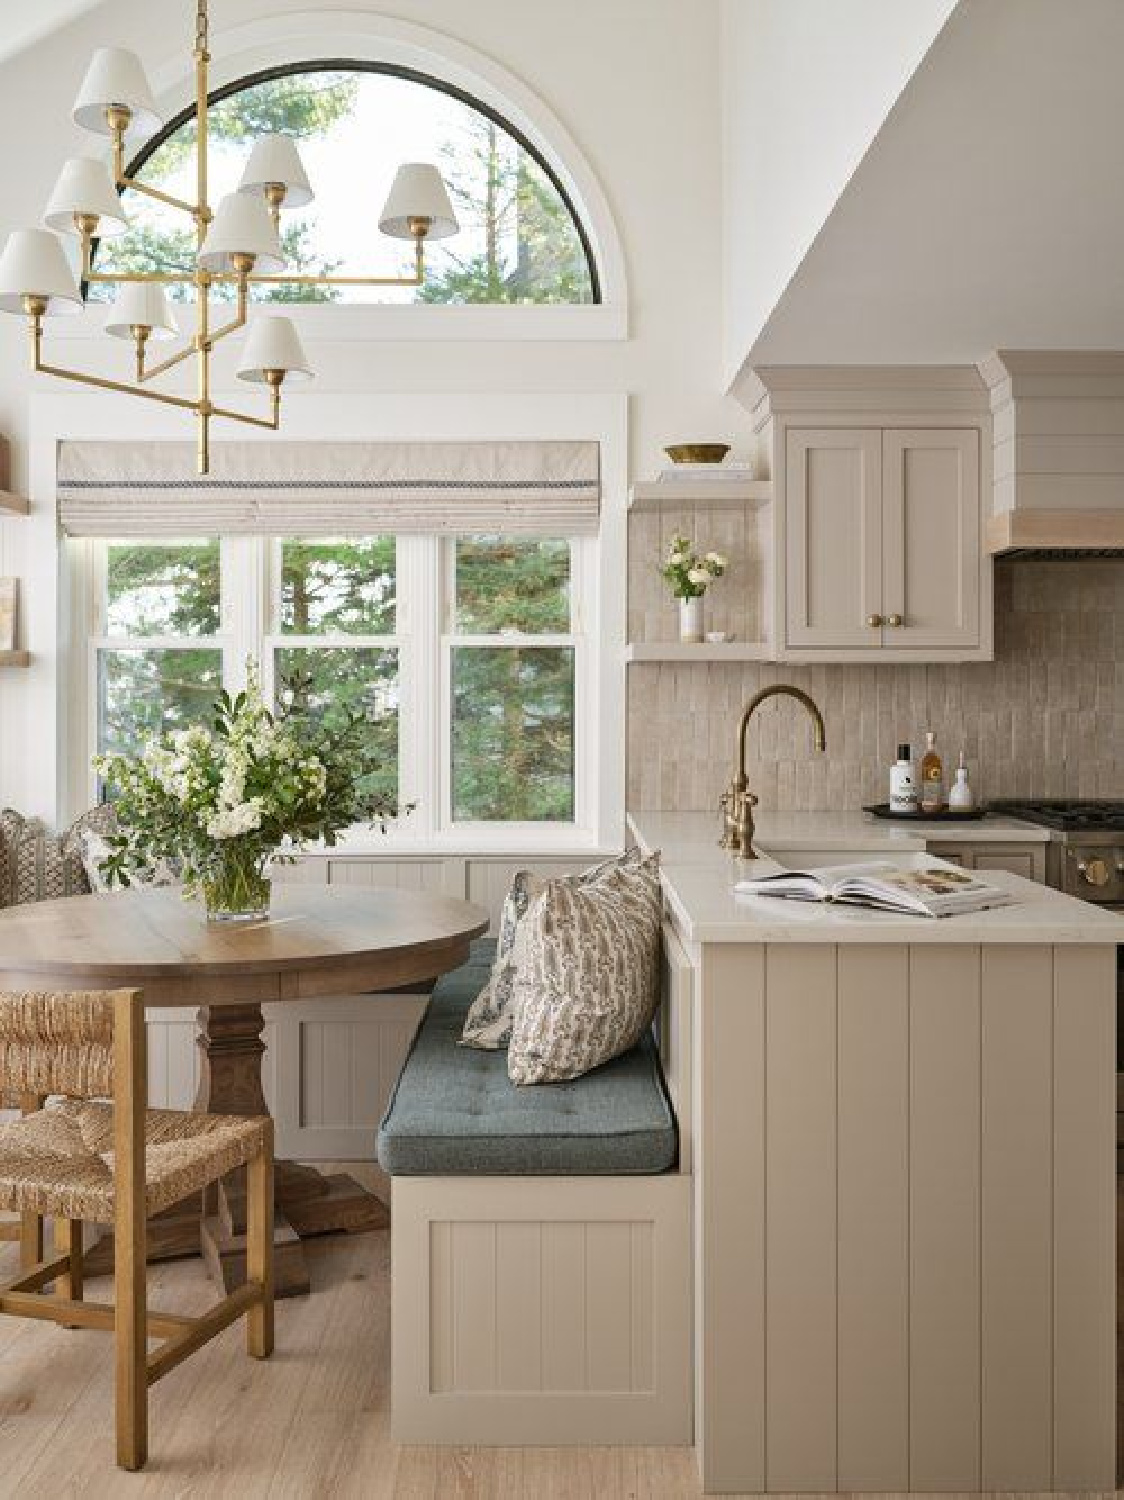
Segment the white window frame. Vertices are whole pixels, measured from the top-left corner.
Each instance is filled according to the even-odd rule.
[[[101,651],[215,649],[222,653],[222,684],[232,694],[244,685],[246,658],[259,658],[266,702],[275,698],[277,650],[292,648],[396,651],[399,683],[399,796],[417,807],[387,835],[374,835],[362,825],[346,832],[342,841],[347,851],[400,852],[466,843],[484,852],[522,845],[571,847],[575,838],[594,837],[595,715],[590,711],[591,643],[586,623],[593,614],[592,591],[596,586],[596,540],[567,537],[570,553],[570,632],[485,635],[456,633],[453,623],[455,535],[401,535],[396,538],[396,616],[394,633],[378,634],[337,632],[290,634],[280,628],[283,537],[220,538],[221,621],[217,634],[194,636],[120,636],[107,631],[107,551],[118,539],[83,542],[75,548],[70,571],[75,600],[85,599],[90,625],[79,692],[85,703],[85,740],[80,757],[87,767],[87,801],[96,799],[99,781],[90,763],[98,748],[99,656]],[[574,653],[574,816],[571,821],[454,821],[452,806],[452,653],[458,646],[564,648]],[[153,538],[154,543],[176,544],[175,539]]]
[[[476,837],[459,829],[440,831],[427,824],[423,809],[435,806],[440,787],[418,785],[419,811],[386,839],[376,833],[344,837],[337,852],[371,857],[401,854],[591,856],[618,850],[625,835],[626,593],[629,400],[624,394],[498,392],[328,395],[301,391],[288,400],[282,420],[285,440],[311,443],[369,441],[597,441],[601,455],[602,512],[599,536],[587,546],[592,582],[584,621],[589,668],[588,826],[529,825],[525,835],[500,825]],[[29,489],[33,510],[26,524],[32,566],[27,570],[24,625],[32,652],[32,669],[20,675],[39,748],[27,764],[19,792],[21,807],[61,825],[89,806],[88,777],[75,741],[86,739],[86,647],[91,631],[87,541],[60,542],[56,513],[57,454],[60,441],[94,441],[125,433],[139,441],[184,441],[186,418],[172,408],[115,395],[63,392],[44,388],[29,403]],[[430,734],[431,694],[419,700],[418,736]],[[245,405],[245,392],[219,382],[214,397]],[[230,432],[233,441],[272,441],[271,436],[240,428]],[[432,676],[438,667],[415,645],[417,671]],[[436,566],[419,559],[415,566],[432,573],[430,588],[439,588]],[[257,608],[255,600],[232,601],[233,612]],[[400,621],[400,634],[409,638],[409,622]],[[246,539],[232,538],[228,547],[246,546]]]

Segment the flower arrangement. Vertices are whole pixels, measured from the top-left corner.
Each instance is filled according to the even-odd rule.
[[[249,662],[246,689],[232,698],[223,690],[215,701],[213,725],[184,728],[148,742],[140,756],[112,755],[98,757],[94,763],[113,800],[120,832],[107,839],[111,852],[102,866],[109,884],[130,884],[132,875],[163,858],[179,863],[186,895],[203,894],[209,917],[233,919],[264,915],[269,905],[268,866],[271,860],[292,861],[292,852],[317,839],[334,846],[341,831],[363,820],[385,826],[400,811],[394,798],[370,790],[370,779],[379,768],[369,746],[364,714],[354,712],[333,727],[321,716],[283,706],[275,715],[263,702],[257,665]]]
[[[665,561],[661,569],[661,576],[670,584],[674,597],[681,599],[701,598],[711,583],[723,575],[727,567],[727,558],[715,551],[699,554],[689,539],[677,533],[671,539]]]

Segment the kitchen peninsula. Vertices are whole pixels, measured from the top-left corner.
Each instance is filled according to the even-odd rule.
[[[679,1108],[694,1160],[696,1442],[706,1491],[1112,1490],[1115,1476],[1114,1037],[1118,917],[1002,870],[986,877],[1012,891],[1016,905],[941,921],[732,895],[733,880],[778,869],[773,859],[735,860],[716,847],[717,819],[703,814],[638,813],[631,823],[640,845],[663,850],[669,985],[689,1023],[694,1097]],[[761,815],[756,848],[913,859],[931,835],[854,818],[845,825]],[[961,836],[1035,848],[1036,830],[989,819]]]

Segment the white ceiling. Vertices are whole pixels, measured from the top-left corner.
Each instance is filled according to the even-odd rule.
[[[963,0],[906,88],[753,345],[749,363],[971,363],[994,348],[1124,348],[1124,91],[1119,80],[1124,49],[1124,0]]]
[[[31,3],[22,3],[18,0],[5,0],[3,24],[0,28],[0,62],[8,59],[49,33],[60,28],[76,17],[97,7],[103,0],[35,0]]]

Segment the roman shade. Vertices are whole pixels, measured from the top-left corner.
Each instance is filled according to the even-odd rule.
[[[79,537],[187,536],[253,534],[304,536],[462,532],[574,536],[596,533],[601,508],[598,443],[576,441],[315,443],[289,442],[214,444],[209,475],[197,475],[194,444],[169,442],[82,442],[59,443],[57,483],[60,524],[68,535]]]

